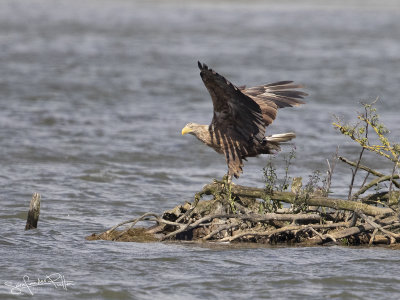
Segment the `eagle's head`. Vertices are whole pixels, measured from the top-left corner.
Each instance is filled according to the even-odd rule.
[[[185,125],[185,126],[182,130],[182,135],[189,133],[196,136],[196,134],[202,126],[202,125],[194,123],[189,123]]]
[[[182,130],[182,135],[184,135],[188,133],[194,136],[201,141],[206,144],[214,148],[215,149],[214,145],[213,145],[211,136],[210,131],[210,126],[208,125],[203,125],[195,123],[188,123]]]

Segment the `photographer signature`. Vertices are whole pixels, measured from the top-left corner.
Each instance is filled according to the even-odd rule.
[[[3,283],[10,288],[10,293],[16,295],[27,294],[34,295],[34,290],[40,287],[51,286],[57,289],[60,288],[67,290],[68,286],[74,285],[74,281],[66,281],[64,275],[57,273],[53,273],[42,278],[37,277],[37,280],[30,280],[29,275],[24,275],[22,282],[17,283],[7,282]]]

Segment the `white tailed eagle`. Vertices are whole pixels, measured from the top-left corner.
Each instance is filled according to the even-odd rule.
[[[211,69],[205,64],[198,62],[201,77],[212,99],[214,111],[212,120],[210,125],[202,125],[194,123],[188,123],[182,130],[182,135],[189,133],[195,136],[201,141],[212,148],[217,152],[225,155],[228,168],[228,179],[230,183],[232,175],[237,179],[242,172],[243,162],[247,157],[252,157],[262,154],[272,154],[280,150],[279,144],[295,138],[295,133],[276,134],[271,136],[265,136],[266,127],[272,123],[276,117],[278,108],[297,106],[304,103],[301,99],[308,94],[294,89],[303,87],[290,81],[282,81],[249,88],[235,86],[221,75]]]

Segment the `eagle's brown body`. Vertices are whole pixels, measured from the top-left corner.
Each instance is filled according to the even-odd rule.
[[[279,143],[290,140],[296,136],[292,133],[281,134],[265,137],[266,127],[271,124],[276,117],[278,108],[296,106],[305,103],[299,99],[308,94],[293,89],[302,87],[289,81],[283,81],[247,89],[236,87],[222,76],[210,69],[204,64],[199,63],[200,75],[212,98],[214,109],[213,119],[210,125],[204,125],[189,123],[183,128],[182,134],[189,133],[194,135],[201,141],[212,148],[217,152],[225,155],[228,166],[228,177],[235,176],[237,179],[242,171],[243,159],[261,154],[270,154],[280,150]]]
[[[220,142],[220,136],[218,135],[218,131],[215,131],[212,125],[203,125],[192,123],[190,123],[186,126],[190,126],[194,129],[191,133],[197,137],[201,141],[208,146],[212,148],[217,152],[224,155],[224,150],[223,143]],[[264,143],[252,143],[248,145],[247,150],[247,155],[241,158],[250,157],[254,157],[260,154],[271,154],[275,152],[280,150],[279,143],[275,142],[269,142],[268,143],[266,139]],[[240,147],[239,141],[236,140],[234,145],[236,148]],[[291,136],[292,139],[295,136]]]

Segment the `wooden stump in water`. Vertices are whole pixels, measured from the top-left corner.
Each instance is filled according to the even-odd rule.
[[[36,193],[34,193],[31,200],[30,204],[30,208],[28,214],[27,221],[26,225],[25,230],[34,229],[36,230],[40,212],[40,194]]]

